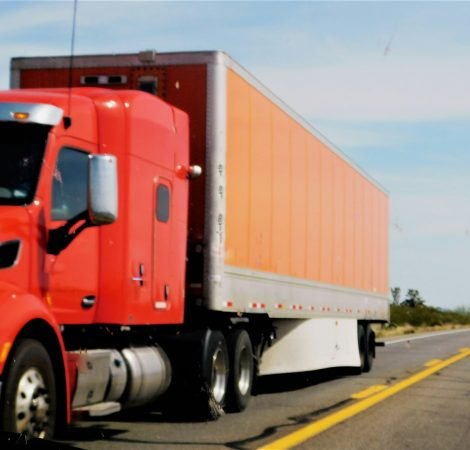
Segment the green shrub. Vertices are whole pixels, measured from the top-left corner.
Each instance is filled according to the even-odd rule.
[[[453,311],[443,310],[434,307],[426,306],[413,307],[400,304],[402,305],[391,305],[391,315],[390,322],[395,326],[402,326],[408,324],[414,326],[437,326],[447,324],[470,325],[470,309],[462,307]]]

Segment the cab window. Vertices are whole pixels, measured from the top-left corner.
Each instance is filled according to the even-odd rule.
[[[88,162],[88,153],[78,150],[70,148],[63,148],[59,154],[56,167],[53,174],[52,197],[52,208],[51,219],[61,221],[68,220],[88,209],[88,185],[89,181]]]
[[[170,192],[167,186],[160,184],[157,188],[157,209],[156,213],[158,221],[164,223],[168,222],[170,214]]]

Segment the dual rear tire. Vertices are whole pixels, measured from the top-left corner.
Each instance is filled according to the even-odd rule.
[[[224,410],[231,412],[241,412],[248,406],[250,400],[254,373],[253,351],[250,337],[246,331],[241,329],[235,329],[225,336],[219,331],[208,331],[205,337],[202,358],[202,395],[201,402],[198,408],[204,415],[214,419],[221,415]]]
[[[230,371],[228,379],[228,392],[226,409],[230,412],[241,412],[248,406],[251,396],[254,373],[254,367],[253,350],[251,340],[247,332],[241,329],[238,329],[231,332],[228,336],[228,345],[230,361]]]

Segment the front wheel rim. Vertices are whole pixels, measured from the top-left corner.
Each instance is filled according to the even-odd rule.
[[[46,430],[49,422],[50,406],[50,400],[49,393],[44,378],[39,370],[35,368],[29,368],[21,377],[18,384],[15,401],[15,408],[14,408],[16,427],[17,432],[24,434],[29,437],[45,438],[46,434]]]

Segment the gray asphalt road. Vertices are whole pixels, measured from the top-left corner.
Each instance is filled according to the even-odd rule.
[[[245,413],[224,415],[218,422],[200,423],[170,422],[157,411],[144,410],[130,411],[96,421],[82,421],[70,429],[66,441],[84,449],[194,449],[254,449],[267,444],[304,426],[353,403],[351,395],[372,385],[396,383],[423,369],[426,362],[435,359],[447,359],[464,347],[470,347],[470,330],[463,332],[423,339],[405,341],[377,349],[377,358],[371,373],[358,376],[330,371],[298,376],[280,376],[265,378],[260,382],[257,394]],[[321,449],[451,449],[466,450],[470,448],[470,357],[448,367],[353,418],[326,431],[298,447],[304,449],[316,448]]]

